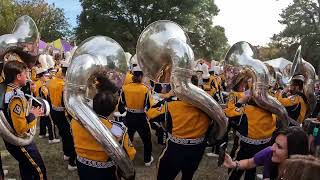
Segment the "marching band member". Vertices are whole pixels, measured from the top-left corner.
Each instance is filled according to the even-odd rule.
[[[43,109],[39,107],[33,107],[28,113],[27,105],[27,101],[24,94],[21,90],[21,87],[25,86],[27,81],[27,67],[24,63],[16,61],[10,61],[5,64],[4,70],[5,82],[7,86],[5,97],[5,105],[4,112],[8,112],[5,115],[8,120],[10,125],[14,130],[17,134],[21,135],[27,133],[31,128],[35,126],[36,122],[36,118],[43,114]],[[10,154],[19,162],[19,166],[21,178],[26,180],[33,179],[47,179],[46,174],[46,169],[44,163],[35,143],[33,141],[31,144],[24,146],[16,146],[4,140],[5,145]]]
[[[290,117],[300,123],[300,124],[304,122],[306,114],[307,108],[307,104],[308,102],[306,97],[303,92],[303,84],[305,80],[304,76],[299,74],[293,76],[290,83],[289,90],[290,96],[286,98],[282,97],[282,94],[279,95],[277,99],[278,99],[281,104],[285,107]]]
[[[50,96],[50,100],[52,107],[51,116],[59,131],[59,135],[61,136],[62,140],[63,149],[64,155],[64,160],[69,160],[68,169],[71,171],[76,169],[76,163],[75,165],[76,155],[74,145],[72,137],[70,130],[70,125],[65,115],[65,109],[63,101],[64,79],[65,74],[67,70],[68,64],[69,66],[68,62],[66,62],[62,64],[62,70],[60,75],[50,80],[47,85]]]
[[[117,180],[118,178],[116,171],[116,165],[108,155],[103,148],[96,140],[83,126],[78,120],[72,119],[71,124],[75,148],[77,155],[77,161],[78,173],[81,180],[92,179],[100,179]],[[110,130],[113,135],[115,139],[117,139],[128,155],[132,161],[136,152],[129,139],[129,137],[126,131],[127,129],[121,122],[113,121],[108,118],[111,113],[115,110],[117,104],[117,100],[113,94],[117,92],[104,89],[102,90],[98,90],[98,93],[94,96],[93,101],[93,109],[99,116],[101,122]],[[107,83],[108,89],[117,89],[112,82],[105,78],[106,81],[98,83]]]
[[[240,93],[240,95],[235,95],[232,93],[229,97],[228,108],[224,111],[229,118],[229,122],[231,126],[235,126],[236,134],[239,138],[239,145],[238,149],[236,153],[236,160],[240,160],[250,158],[256,153],[268,146],[271,139],[273,133],[276,127],[276,119],[273,118],[272,113],[265,110],[257,106],[253,100],[251,100],[251,90],[247,90],[248,86],[248,79],[245,74],[242,74],[243,77],[241,81],[246,80],[239,84],[243,89],[242,91],[246,90],[242,98]],[[234,180],[240,179],[244,171],[240,170],[233,170],[230,175],[229,179]],[[246,170],[244,180],[255,179],[255,175],[256,169],[249,169],[251,170]],[[238,87],[238,91],[241,91],[240,87]],[[240,78],[241,74],[237,77]]]
[[[220,94],[222,90],[221,84],[221,80],[219,76],[216,75],[215,69],[216,68],[212,67],[209,69],[210,79],[210,80],[212,88],[214,88],[213,98],[218,102],[221,97],[220,98]]]
[[[206,144],[205,138],[210,122],[209,117],[199,109],[185,102],[180,100],[171,93],[171,96],[163,101],[162,101],[151,107],[147,114],[150,121],[162,120],[165,125],[169,137],[167,141],[166,147],[160,156],[158,167],[158,180],[173,180],[181,170],[183,180],[192,178],[203,156]],[[192,80],[197,86],[197,78],[193,76]]]
[[[50,75],[47,69],[41,68],[37,68],[37,75],[39,79],[35,84],[36,84],[36,86],[35,93],[37,97],[40,97],[50,102],[49,94],[48,89],[46,86],[46,85],[49,80]],[[47,134],[46,132],[48,127],[49,144],[58,143],[60,142],[60,140],[56,138],[54,125],[51,119],[50,115],[48,116],[44,116],[40,117],[40,129],[39,138],[43,138],[48,135]]]
[[[126,110],[127,112],[125,120],[125,123],[128,128],[129,139],[133,142],[134,135],[136,131],[137,131],[142,140],[144,144],[144,158],[145,166],[150,166],[154,159],[152,156],[152,149],[151,134],[149,124],[146,115],[145,111],[149,109],[153,103],[153,101],[149,89],[142,83],[143,77],[143,73],[139,66],[135,66],[132,70],[133,72],[133,76],[132,80],[133,82],[123,86],[118,106],[118,110],[122,115]]]
[[[212,79],[209,73],[209,71],[206,67],[205,69],[204,67],[202,77],[203,84],[202,86],[204,91],[208,93],[210,96],[214,97],[215,93],[217,92],[214,84],[214,79]]]
[[[34,67],[36,66],[32,67],[31,72],[31,80],[34,81],[34,82],[38,80],[37,76],[36,78],[37,74],[36,71],[36,67]]]
[[[235,156],[236,150],[238,149],[239,145],[239,138],[236,134],[237,125],[236,122],[242,122],[240,121],[241,115],[240,117],[238,113],[233,113],[235,108],[236,108],[235,104],[237,103],[240,98],[244,97],[244,91],[248,89],[248,85],[247,80],[244,76],[240,76],[236,78],[235,78],[233,82],[232,81],[233,86],[232,89],[227,98],[228,100],[226,104],[226,108],[224,110],[227,117],[229,118],[228,130],[229,132],[231,128],[234,129],[234,140],[232,149],[230,155],[233,159]],[[205,154],[208,156],[214,157],[218,157],[219,153],[219,146],[221,142],[213,146],[212,151],[212,152]],[[227,136],[223,137],[223,141],[228,141]]]
[[[125,85],[130,84],[128,83],[132,83],[133,71],[132,72],[133,68],[134,68],[138,66],[138,62],[137,61],[136,56],[131,56],[130,61],[129,60],[130,64],[129,71],[127,72],[125,77],[124,84]],[[126,57],[127,59],[127,54]]]

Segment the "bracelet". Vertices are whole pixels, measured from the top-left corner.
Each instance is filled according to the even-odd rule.
[[[236,165],[235,170],[239,170],[240,165],[239,161],[235,161]]]

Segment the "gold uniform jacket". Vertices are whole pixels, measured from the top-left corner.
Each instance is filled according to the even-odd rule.
[[[175,97],[169,97],[166,101],[162,101],[153,106],[149,110],[147,113],[148,119],[151,121],[158,121],[163,122],[164,120],[165,127],[169,133],[178,138],[188,139],[192,139],[201,138],[205,136],[209,126],[211,122],[210,118],[201,110],[183,101],[179,100]]]
[[[235,128],[241,135],[251,139],[257,139],[255,140],[270,138],[276,127],[276,120],[271,113],[259,107],[255,103],[251,102],[247,104],[242,105],[239,103],[237,103],[238,99],[244,95],[238,92],[235,92],[229,95],[229,100],[227,106],[225,110],[226,116],[229,117],[229,123],[234,124]]]
[[[59,77],[58,77],[51,79],[48,83],[48,90],[50,98],[50,103],[51,101],[52,107],[55,111],[56,110],[64,107],[63,100],[63,95],[64,83],[65,83],[63,79]],[[59,111],[61,110],[57,110]]]
[[[122,89],[120,100],[118,105],[118,109],[121,114],[125,111],[125,106],[127,109],[127,111],[134,110],[136,110],[142,113],[150,108],[153,103],[151,96],[150,90],[144,85],[140,83],[129,83],[131,84],[124,85]]]
[[[299,123],[303,123],[307,110],[307,99],[303,93],[297,93],[297,94],[284,98],[280,95],[278,97],[279,102],[285,107],[287,111],[289,116],[293,119],[299,122]]]
[[[31,80],[33,81],[37,81],[38,80],[36,72],[36,68],[34,66],[31,70]]]
[[[106,162],[109,160],[109,156],[103,148],[101,144],[99,144],[96,140],[77,120],[73,119],[72,118],[71,125],[74,142],[74,145],[76,153],[79,156],[88,159],[101,162]],[[125,130],[126,129],[123,129],[124,135],[121,137],[119,137],[120,141],[120,145],[121,144],[131,160],[133,160],[135,156],[136,152],[135,148],[133,147]],[[100,117],[101,122],[109,129],[111,129],[114,123],[118,123],[116,122],[112,122],[103,117]]]
[[[44,82],[40,80],[39,80],[35,82],[36,90],[35,88],[34,95],[36,97],[41,97],[47,99],[48,99],[48,89],[46,85],[46,82]]]
[[[124,85],[126,85],[132,83],[132,79],[133,75],[129,72],[127,72],[125,78]]]
[[[210,96],[214,96],[218,91],[219,93],[220,88],[219,90],[219,83],[217,77],[213,76],[210,76],[209,81],[205,82],[204,82],[203,86],[203,90],[207,92]]]
[[[36,120],[35,122],[36,117],[31,113],[27,113],[28,109],[27,101],[24,95],[24,94],[19,88],[12,84],[8,84],[5,95],[5,113],[7,118],[11,126],[18,135],[21,135],[28,132],[30,129],[36,125]]]

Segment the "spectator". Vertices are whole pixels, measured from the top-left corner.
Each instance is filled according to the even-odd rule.
[[[230,156],[226,153],[224,164],[225,167],[243,170],[250,169],[254,168],[258,166],[264,166],[263,175],[263,179],[270,179],[272,180],[277,178],[278,174],[278,168],[279,164],[283,162],[292,155],[300,154],[305,156],[308,152],[308,139],[306,133],[299,127],[289,127],[291,128],[284,129],[277,132],[275,134],[276,139],[273,145],[266,148],[257,153],[253,157],[249,159],[245,159],[238,161],[233,161]]]

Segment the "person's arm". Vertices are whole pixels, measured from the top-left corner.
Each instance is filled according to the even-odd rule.
[[[225,154],[225,159],[223,165],[227,168],[236,169],[240,169],[242,170],[255,168],[256,166],[254,159],[254,158],[239,160],[241,161],[233,161],[229,155],[227,154]]]
[[[148,90],[145,96],[145,109],[148,110],[150,109],[154,102],[153,103],[153,99],[151,95],[151,91],[149,90]]]
[[[240,111],[242,111],[241,104],[237,104],[237,99],[235,94],[234,93],[230,93],[228,97],[228,101],[225,109],[224,110],[225,113],[227,117],[232,117],[241,116],[242,112]]]
[[[32,109],[28,115],[26,115],[25,107],[23,105],[23,99],[21,98],[15,98],[13,99],[12,99],[8,106],[10,114],[10,117],[12,121],[13,127],[18,134],[22,134],[25,133],[36,124],[36,118],[41,115],[42,111],[43,110],[39,107],[40,108],[32,108]]]
[[[299,102],[299,97],[294,95],[286,98],[283,98],[280,94],[277,99],[283,106],[288,107],[297,105]]]
[[[161,118],[159,117],[162,116],[164,117],[165,115],[166,110],[165,109],[165,102],[163,101],[158,102],[156,105],[155,105],[150,108],[147,112],[146,114],[150,122],[151,121],[162,119],[164,120],[164,118]]]

